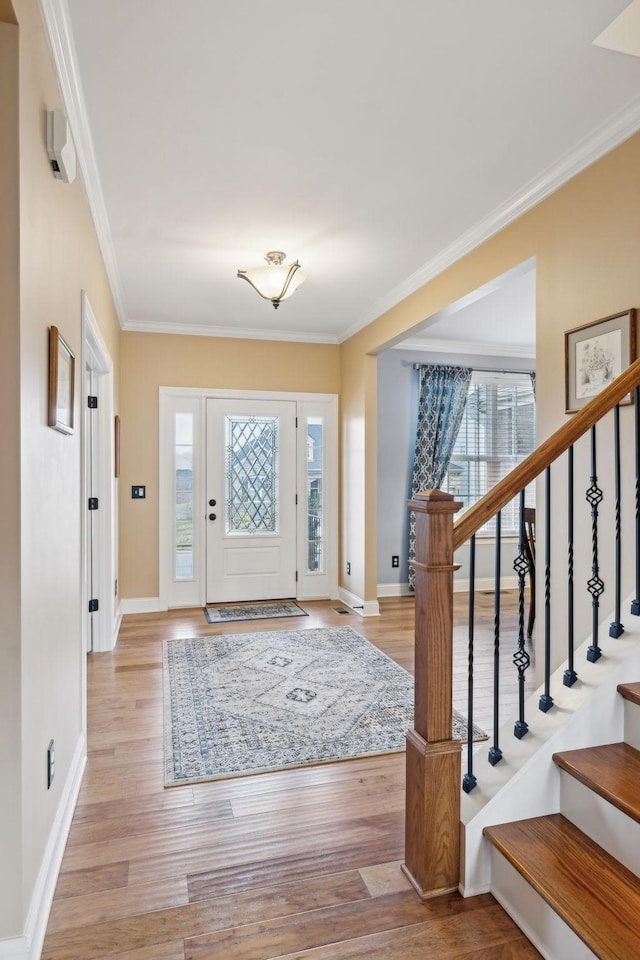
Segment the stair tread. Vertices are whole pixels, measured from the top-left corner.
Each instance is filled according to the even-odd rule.
[[[640,879],[599,846],[560,813],[553,815],[483,828],[483,833],[568,925],[601,960],[637,960],[640,956],[640,929],[638,923],[640,912]]]
[[[626,699],[636,704],[640,705],[640,682],[635,682],[633,683],[629,683],[619,684],[617,688],[618,693]]]
[[[640,751],[625,743],[615,743],[581,749],[560,752],[553,755],[554,762],[562,769],[636,821],[640,823]]]

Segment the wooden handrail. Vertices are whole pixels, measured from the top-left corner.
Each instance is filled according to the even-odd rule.
[[[461,517],[454,525],[454,550],[462,545],[524,488],[541,474],[549,465],[570,448],[573,444],[640,384],[640,359],[638,359],[541,445]]]

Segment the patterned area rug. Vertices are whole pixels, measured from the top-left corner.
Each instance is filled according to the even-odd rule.
[[[265,632],[170,640],[164,642],[165,786],[170,786],[405,750],[405,732],[412,726],[413,680],[409,674],[350,627]],[[466,720],[456,713],[454,737],[466,738]],[[474,726],[474,736],[482,739],[487,735]]]
[[[241,604],[231,604],[216,606],[208,606],[204,608],[205,617],[209,623],[215,623],[235,621],[286,617],[307,616],[308,614],[294,601],[267,601]]]

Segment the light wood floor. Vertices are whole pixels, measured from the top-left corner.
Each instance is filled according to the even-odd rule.
[[[403,855],[404,755],[399,754],[169,789],[163,788],[161,667],[163,638],[291,628],[290,619],[209,626],[201,609],[125,617],[115,652],[88,657],[89,747],[88,762],[52,908],[43,954],[44,960],[222,960],[346,960],[352,958],[467,960],[525,960],[539,955],[489,894],[465,900],[456,894],[422,904],[398,870]],[[413,665],[413,600],[400,598],[383,601],[379,619],[337,614],[332,603],[303,603],[310,616],[294,626],[351,625],[409,671]],[[493,599],[479,597],[479,613],[486,622],[478,632],[476,659],[478,675],[488,677],[493,655]],[[466,631],[456,629],[456,705],[466,709]],[[475,721],[488,728],[491,722],[490,697],[479,688]],[[512,641],[500,667],[513,681]],[[505,597],[505,625],[514,618],[514,598]]]

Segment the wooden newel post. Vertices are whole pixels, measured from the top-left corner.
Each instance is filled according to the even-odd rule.
[[[439,490],[420,492],[407,504],[416,517],[415,602],[415,728],[407,733],[405,855],[403,870],[422,898],[429,898],[458,888],[460,868],[460,828],[461,742],[452,740],[453,573],[456,568],[453,562],[453,516],[462,505],[449,494]]]

